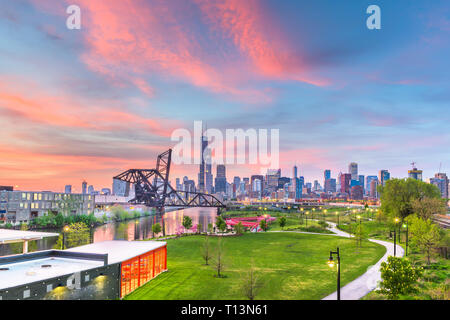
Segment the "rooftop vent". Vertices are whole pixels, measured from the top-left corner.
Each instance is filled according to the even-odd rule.
[[[47,264],[43,264],[45,265],[41,265],[41,268],[49,268],[53,265]]]
[[[0,267],[0,271],[7,271],[10,269],[6,267],[2,267],[1,269]]]

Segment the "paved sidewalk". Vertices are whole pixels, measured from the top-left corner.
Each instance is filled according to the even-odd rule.
[[[381,266],[381,263],[387,261],[388,256],[394,255],[394,244],[390,242],[379,240],[369,239],[369,241],[383,245],[386,249],[386,253],[376,264],[372,266],[362,275],[341,288],[341,300],[359,300],[370,292],[377,288],[378,282],[381,281],[381,274],[379,270]],[[338,235],[344,237],[352,237],[352,235],[338,229],[337,228],[335,223],[328,222],[332,227],[328,229],[332,231]],[[321,300],[337,300],[337,292],[334,292]],[[402,247],[396,244],[396,254],[400,257],[404,255],[404,251]]]

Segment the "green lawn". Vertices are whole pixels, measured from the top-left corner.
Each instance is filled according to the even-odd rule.
[[[204,236],[192,236],[178,239],[168,240],[168,272],[162,274],[126,297],[126,299],[144,299],[155,300],[159,299],[174,300],[187,299],[200,300],[219,299],[223,300],[234,299],[246,299],[240,289],[243,274],[247,271],[252,262],[257,272],[264,280],[264,285],[256,299],[320,299],[336,290],[336,274],[326,264],[330,250],[339,246],[341,251],[342,286],[365,272],[368,266],[376,263],[385,253],[385,247],[369,242],[364,242],[363,247],[356,253],[355,242],[348,239],[333,236],[292,233],[259,233],[255,234],[247,233],[240,237],[223,238],[226,255],[226,261],[227,267],[224,273],[226,278],[214,278],[215,272],[211,266],[205,266],[199,250],[204,240]],[[218,237],[210,237],[211,244],[215,247]]]

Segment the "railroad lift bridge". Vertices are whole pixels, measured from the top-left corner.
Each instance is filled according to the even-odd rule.
[[[120,180],[135,185],[135,197],[128,202],[134,204],[140,204],[155,208],[158,213],[163,214],[165,207],[178,207],[182,208],[199,207],[216,207],[219,215],[221,209],[227,207],[213,195],[199,192],[192,192],[177,190],[170,185],[169,178],[171,164],[172,148],[157,156],[156,169],[130,169],[114,177],[114,179]]]

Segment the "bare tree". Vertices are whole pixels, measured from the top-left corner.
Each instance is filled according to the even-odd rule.
[[[205,265],[209,265],[208,263],[209,261],[212,257],[211,247],[209,241],[209,236],[205,236],[205,238],[202,248],[201,246],[201,251],[202,257],[205,261]]]
[[[250,268],[246,274],[242,277],[242,284],[241,288],[244,295],[250,300],[254,300],[256,296],[257,296],[264,284],[263,283],[262,279],[256,273],[252,261],[252,264]]]
[[[217,277],[220,278],[224,277],[222,273],[224,271],[225,267],[223,242],[222,237],[219,237],[216,249],[214,254],[213,263],[213,267],[217,272]]]

